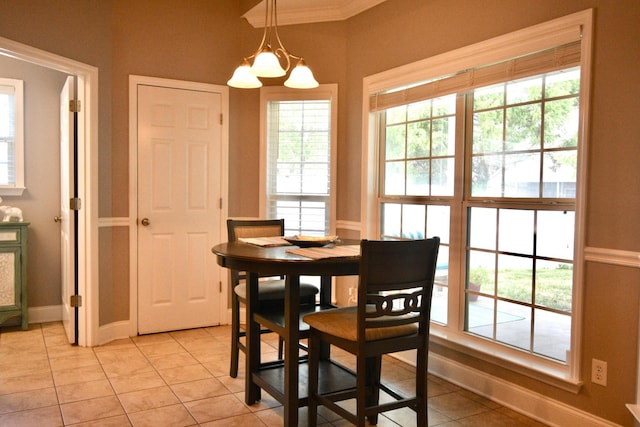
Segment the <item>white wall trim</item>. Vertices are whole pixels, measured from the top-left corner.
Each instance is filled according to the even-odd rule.
[[[98,227],[101,228],[116,227],[120,227],[124,226],[126,227],[130,226],[130,219],[127,217],[106,217],[102,218],[99,218],[98,223]]]
[[[361,230],[361,223],[357,221],[349,221],[340,220],[336,221],[336,229],[342,229],[356,231],[360,232]]]
[[[605,248],[585,247],[584,256],[585,261],[595,262],[628,267],[640,268],[640,252],[627,251],[614,249]]]
[[[98,336],[98,341],[97,345],[102,345],[118,339],[128,338],[133,335],[130,335],[129,331],[132,330],[131,321],[127,320],[128,321],[121,321],[115,322],[105,325],[99,327]]]
[[[278,26],[309,23],[345,20],[379,4],[386,0],[325,0],[312,2],[308,0],[302,2],[284,1],[278,5]],[[263,28],[265,24],[265,2],[262,1],[242,16],[255,28]]]

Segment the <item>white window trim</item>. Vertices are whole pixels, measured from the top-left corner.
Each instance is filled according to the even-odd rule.
[[[24,84],[23,80],[3,78],[0,78],[0,85],[14,86],[15,112],[15,139],[14,143],[15,147],[15,185],[0,185],[0,196],[21,196],[25,190],[24,175],[24,109]]]
[[[590,94],[593,9],[589,9],[527,28],[373,75],[365,77],[363,81],[362,153],[361,170],[361,210],[362,238],[376,238],[379,234],[379,220],[377,212],[378,182],[378,130],[377,115],[369,112],[370,96],[378,92],[433,79],[459,71],[554,47],[581,38],[581,70],[579,138],[581,142],[578,161],[578,185],[576,191],[576,224],[575,261],[576,271],[573,301],[571,353],[567,355],[567,365],[562,364],[506,348],[496,351],[496,345],[462,332],[463,301],[459,285],[449,289],[449,308],[451,313],[457,313],[458,317],[449,327],[441,328],[434,324],[431,329],[432,339],[443,345],[500,365],[543,382],[577,393],[582,385],[580,363],[582,333],[583,277],[585,241],[584,237],[586,202],[586,163],[588,156],[588,117]],[[458,254],[453,254],[454,258],[463,259],[464,245]]]
[[[266,127],[267,103],[271,101],[314,100],[331,100],[331,141],[330,186],[329,229],[331,235],[336,233],[336,205],[337,173],[337,128],[338,106],[338,84],[322,84],[318,88],[301,90],[287,88],[283,86],[269,86],[260,88],[260,164],[259,175],[260,179],[259,204],[260,218],[266,218],[267,212],[266,196],[267,192],[267,142]]]

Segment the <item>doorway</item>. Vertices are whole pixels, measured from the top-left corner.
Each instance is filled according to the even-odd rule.
[[[97,251],[98,222],[97,213],[97,200],[98,188],[97,184],[98,108],[98,68],[0,37],[0,54],[19,60],[75,76],[77,80],[77,89],[76,98],[84,106],[77,116],[78,131],[77,136],[78,156],[77,161],[78,197],[81,201],[82,207],[78,212],[77,222],[78,256],[73,267],[78,273],[78,287],[77,294],[83,296],[82,304],[78,307],[77,344],[81,346],[92,346],[98,344],[98,300],[92,296],[97,295],[98,256]]]
[[[222,319],[226,300],[226,286],[222,286],[222,273],[210,251],[211,246],[220,241],[226,214],[227,134],[226,116],[228,88],[214,85],[137,76],[130,76],[130,148],[131,183],[130,218],[136,220],[131,229],[132,256],[131,319],[137,319],[136,334],[141,334],[214,325],[227,321]]]

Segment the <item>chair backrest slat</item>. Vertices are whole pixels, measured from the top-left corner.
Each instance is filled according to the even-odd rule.
[[[284,219],[264,220],[238,220],[228,219],[227,221],[228,239],[230,242],[235,241],[239,238],[263,237],[284,236]]]
[[[234,242],[241,238],[270,237],[279,236],[283,236],[285,228],[284,219],[239,220],[231,219],[227,219],[228,242]],[[246,278],[245,273],[235,270],[231,270],[231,287],[237,285],[242,280]]]

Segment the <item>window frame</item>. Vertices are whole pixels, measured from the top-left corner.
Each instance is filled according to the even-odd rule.
[[[582,384],[580,365],[585,234],[586,188],[586,163],[588,156],[588,119],[590,92],[593,10],[589,9],[569,15],[422,60],[367,77],[363,80],[363,121],[361,193],[361,222],[363,238],[376,238],[380,233],[378,211],[379,193],[379,152],[378,142],[379,130],[378,115],[371,111],[372,102],[371,97],[378,93],[404,87],[454,74],[459,71],[494,63],[555,47],[580,39],[581,51],[580,113],[578,135],[581,146],[578,155],[578,170],[576,196],[575,274],[574,278],[571,350],[565,365],[544,358],[523,353],[464,333],[464,274],[463,265],[465,257],[465,211],[460,209],[460,216],[452,215],[450,239],[452,243],[449,262],[449,323],[444,328],[432,323],[432,339],[446,347],[452,348],[572,392],[577,392]],[[456,186],[453,198],[442,198],[441,202],[461,206],[464,201],[462,183],[464,168],[456,165]]]
[[[273,101],[327,100],[331,101],[330,159],[329,186],[329,234],[336,234],[336,205],[337,173],[337,148],[338,104],[338,84],[321,84],[318,88],[304,90],[292,89],[282,86],[264,86],[260,88],[260,164],[259,177],[260,181],[259,202],[259,212],[261,218],[267,218],[267,191],[268,187],[267,166],[268,159],[267,134],[267,103]]]
[[[14,88],[14,109],[15,113],[14,146],[15,153],[14,160],[15,182],[13,185],[0,185],[0,196],[21,196],[25,189],[24,174],[24,81],[18,79],[0,78],[0,85],[6,86],[10,86]]]

